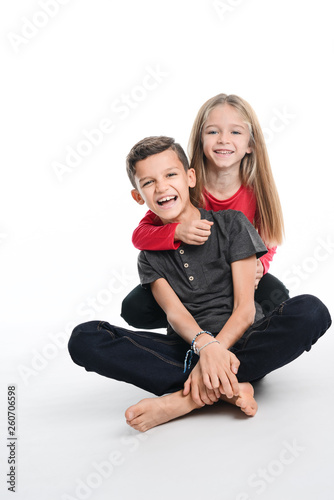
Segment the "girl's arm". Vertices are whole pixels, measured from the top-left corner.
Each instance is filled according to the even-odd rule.
[[[261,261],[263,268],[263,274],[266,274],[268,271],[270,266],[270,262],[272,261],[277,249],[277,247],[275,246],[270,248],[267,247],[268,251],[266,254],[259,259]]]
[[[268,247],[266,243],[265,244],[267,248],[267,253],[261,257],[259,259],[262,265],[263,270],[263,274],[262,275],[266,274],[268,272],[269,268],[277,249],[277,246],[269,247]],[[262,236],[261,226],[259,218],[257,211],[256,210],[255,219],[255,226],[257,229],[259,234],[263,241],[264,241],[263,234]]]
[[[188,244],[199,245],[203,244],[208,238],[210,234],[210,228],[213,223],[204,219],[192,221],[188,223],[172,223],[163,225],[161,220],[153,212],[149,210],[134,231],[132,237],[132,241],[135,247],[140,250],[175,250],[180,246],[181,241]]]
[[[139,250],[164,250],[177,249],[180,245],[181,241],[174,241],[175,230],[178,224],[179,223],[174,223],[163,225],[161,220],[153,212],[149,210],[134,231],[132,237],[132,244]]]
[[[256,276],[255,283],[255,289],[257,289],[260,281],[264,275],[268,272],[270,263],[272,260],[276,252],[276,247],[268,248],[267,246],[268,253],[263,256],[257,260]]]

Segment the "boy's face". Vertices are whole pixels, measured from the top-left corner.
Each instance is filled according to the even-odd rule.
[[[189,197],[189,187],[194,187],[196,183],[195,173],[194,169],[190,169],[186,172],[176,153],[172,150],[167,150],[163,152],[149,157],[136,163],[136,171],[135,178],[137,189],[132,190],[132,197],[140,204],[146,204],[150,210],[156,214],[165,223],[178,220],[192,206]]]

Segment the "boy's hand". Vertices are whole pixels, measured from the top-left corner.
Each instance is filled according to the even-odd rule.
[[[192,371],[184,385],[184,390],[183,394],[186,395],[191,391],[191,396],[195,403],[201,406],[204,404],[211,404],[219,399],[220,395],[223,394],[230,398],[239,395],[239,385],[236,376],[240,363],[237,357],[232,353],[216,342],[205,347],[201,352],[199,361],[196,366]]]
[[[178,224],[175,231],[174,240],[179,240],[187,244],[194,245],[201,245],[205,243],[209,237],[211,233],[210,229],[214,222],[203,219],[200,220],[194,220],[190,222]]]
[[[259,282],[263,276],[263,274],[264,270],[263,265],[260,259],[257,259],[256,275],[255,284],[255,289],[257,289]]]
[[[220,396],[219,390],[213,390],[209,389],[204,385],[203,380],[203,375],[199,361],[191,372],[187,380],[184,385],[184,390],[183,392],[184,396],[188,395],[191,391],[191,396],[193,400],[197,405],[202,406],[207,405],[211,405],[219,400]]]

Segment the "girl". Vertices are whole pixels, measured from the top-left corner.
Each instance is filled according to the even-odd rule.
[[[265,314],[269,314],[274,308],[289,297],[288,291],[279,280],[267,272],[277,246],[282,243],[284,231],[282,211],[270,164],[262,131],[254,111],[248,103],[236,95],[219,94],[205,102],[198,112],[191,132],[189,144],[190,167],[195,169],[197,180],[196,187],[191,189],[191,198],[194,204],[214,211],[230,209],[242,211],[258,231],[268,249],[268,253],[257,261],[257,271],[255,285],[255,301],[260,303]],[[211,222],[204,220],[183,224],[173,224],[163,225],[157,216],[149,210],[133,234],[133,244],[140,250],[164,250],[177,249],[182,242],[195,245],[201,245],[209,238]],[[124,300],[122,306],[122,317],[131,325],[137,328],[161,328],[167,325],[165,314],[155,301],[150,291],[143,289],[139,284]]]

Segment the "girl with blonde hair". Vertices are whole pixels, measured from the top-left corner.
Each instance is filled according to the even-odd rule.
[[[268,314],[283,301],[290,297],[283,283],[267,272],[277,247],[283,242],[284,226],[281,206],[260,124],[252,107],[244,100],[236,95],[218,94],[204,103],[198,112],[191,131],[188,150],[190,161],[190,167],[195,169],[197,181],[195,187],[191,189],[191,200],[198,206],[214,211],[231,209],[241,211],[256,228],[267,247],[268,253],[257,260],[257,271],[255,285],[255,299],[262,307],[264,314]],[[153,212],[148,211],[133,234],[133,244],[140,250],[175,250],[182,244],[202,245],[210,236],[210,228],[212,223],[204,219],[186,224],[175,223],[163,225]],[[144,290],[139,284],[124,300],[122,306],[122,317],[131,325],[138,328],[160,328],[166,326],[166,318],[162,310],[156,303],[149,290]],[[166,199],[165,203],[172,203],[173,200]]]

